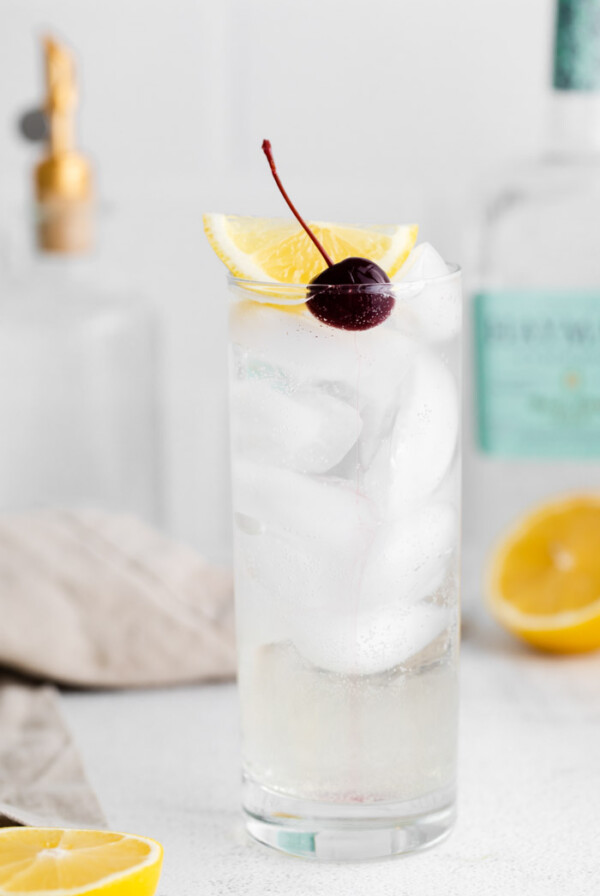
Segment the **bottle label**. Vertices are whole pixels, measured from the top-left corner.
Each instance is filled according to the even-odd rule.
[[[591,91],[600,89],[600,0],[557,0],[554,63],[554,87],[559,90]]]
[[[477,411],[477,428],[480,447],[486,452],[498,455],[529,458],[588,458],[600,456],[600,291],[575,291],[511,290],[480,293],[475,297],[474,310]]]

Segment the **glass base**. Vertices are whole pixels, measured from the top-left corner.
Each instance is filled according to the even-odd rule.
[[[418,851],[433,846],[445,838],[451,831],[456,817],[454,795],[447,792],[408,802],[356,803],[326,803],[294,798],[269,790],[247,778],[244,782],[244,807],[247,829],[255,839],[265,845],[294,856],[326,861],[355,861],[384,858]]]

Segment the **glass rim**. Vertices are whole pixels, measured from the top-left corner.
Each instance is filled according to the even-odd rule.
[[[252,293],[254,301],[273,304],[273,298],[277,296],[276,304],[285,305],[295,305],[305,303],[309,284],[295,284],[272,281],[241,278],[228,272],[227,277],[229,286],[244,293]],[[461,268],[458,264],[447,262],[448,272],[434,277],[429,277],[408,281],[401,280],[381,283],[367,284],[348,284],[347,288],[370,294],[391,291],[395,297],[408,297],[415,296],[423,290],[428,284],[441,284],[458,280],[462,272]],[[335,288],[340,288],[331,284],[318,284],[312,287],[313,292],[325,294]]]

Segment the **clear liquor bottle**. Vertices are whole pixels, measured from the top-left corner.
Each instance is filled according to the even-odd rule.
[[[38,508],[87,508],[131,513],[155,523],[160,522],[159,433],[157,399],[157,329],[153,311],[144,303],[100,284],[93,262],[95,208],[90,164],[73,146],[73,117],[76,95],[70,54],[53,40],[46,40],[48,149],[35,171],[35,217],[32,223],[32,250],[4,275],[0,299],[0,513],[13,513]]]
[[[479,233],[479,248],[476,269],[477,291],[473,298],[471,320],[474,354],[473,437],[466,465],[465,558],[465,596],[468,602],[481,594],[487,555],[500,534],[524,513],[542,502],[574,492],[600,492],[600,170],[600,0],[557,0],[554,63],[554,85],[546,149],[539,161],[517,167],[487,198]]]

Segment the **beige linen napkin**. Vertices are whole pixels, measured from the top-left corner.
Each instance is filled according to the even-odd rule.
[[[231,574],[208,565],[194,550],[173,542],[136,519],[93,511],[47,510],[0,518],[0,666],[46,681],[85,687],[139,687],[231,678],[235,671]],[[59,712],[57,691],[49,687],[35,687],[25,682],[0,680],[0,822],[61,826],[103,825],[102,811],[88,785],[74,745]]]
[[[106,823],[100,806],[88,783],[74,743],[62,720],[58,705],[58,695],[52,687],[35,687],[4,677],[0,682],[0,827],[15,823],[45,827],[82,827],[103,828]]]
[[[89,687],[114,687],[160,685],[232,677],[235,671],[233,624],[232,582],[230,574],[212,567],[190,548],[174,543],[135,518],[88,511],[83,512],[50,510],[0,519],[0,664],[51,681]]]

